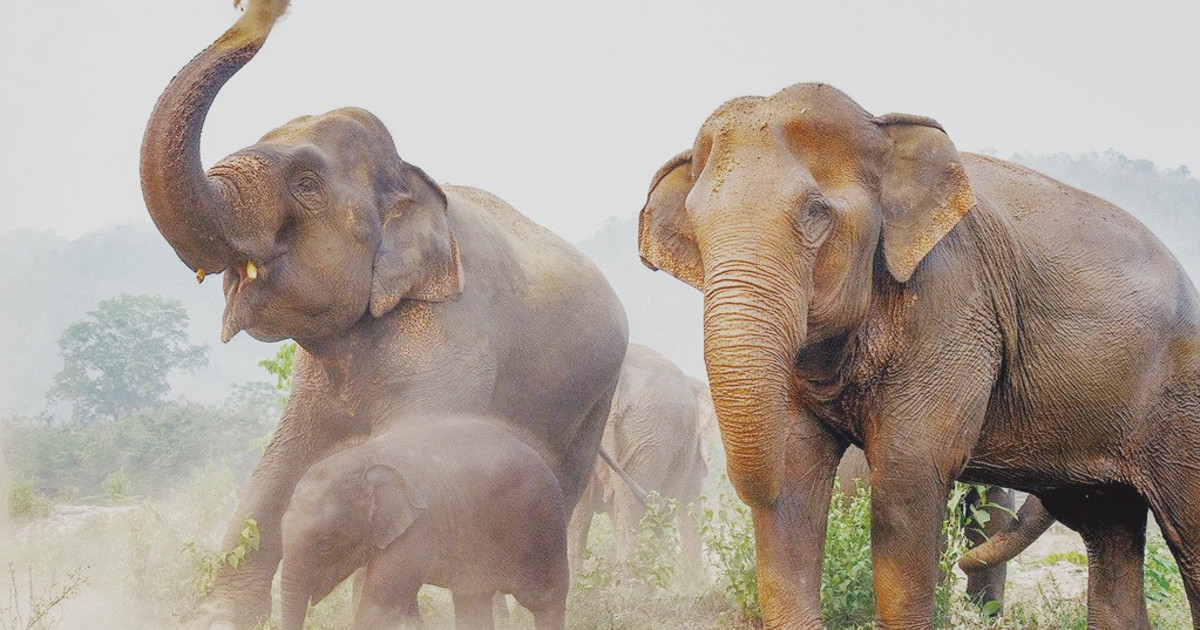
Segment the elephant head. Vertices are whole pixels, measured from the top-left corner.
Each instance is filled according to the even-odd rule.
[[[404,472],[391,465],[375,463],[365,467],[359,464],[359,458],[346,456],[327,459],[313,466],[298,485],[282,522],[283,552],[281,579],[283,629],[300,630],[309,604],[318,602],[377,553],[386,548],[406,531],[428,509],[426,494],[411,472]]]
[[[400,159],[386,127],[369,112],[351,108],[298,118],[268,133],[256,144],[230,155],[205,172],[200,163],[200,137],[207,112],[221,86],[256,54],[288,2],[284,0],[252,0],[239,22],[178,72],[158,101],[146,129],[141,152],[141,181],[146,204],[154,223],[179,256],[203,280],[205,274],[227,271],[224,281],[226,301],[222,337],[226,342],[241,329],[266,342],[291,337],[310,349],[343,332],[368,313],[377,318],[406,298],[437,301],[455,298],[461,290],[461,264],[446,214],[447,200],[441,188],[418,168]]]
[[[924,258],[976,203],[954,145],[935,120],[909,115],[872,116],[839,90],[820,84],[799,84],[769,97],[748,97],[726,102],[703,125],[691,149],[668,162],[655,177],[639,223],[639,250],[646,266],[663,270],[704,292],[704,355],[732,482],[749,505],[770,506],[778,494],[783,470],[786,430],[798,408],[799,384],[794,367],[803,349],[843,336],[863,321],[877,282],[909,283]]]

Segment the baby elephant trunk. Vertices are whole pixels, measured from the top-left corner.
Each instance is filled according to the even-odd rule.
[[[281,583],[281,611],[282,619],[281,630],[302,630],[310,601],[310,589],[304,584],[299,584],[298,575],[304,575],[304,573],[297,574],[290,571],[285,571]]]

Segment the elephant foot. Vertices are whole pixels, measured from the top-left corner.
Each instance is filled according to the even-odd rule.
[[[214,596],[203,602],[195,611],[183,626],[183,630],[252,630],[263,620],[269,618],[270,611],[269,607],[259,610],[260,606],[249,607]]]

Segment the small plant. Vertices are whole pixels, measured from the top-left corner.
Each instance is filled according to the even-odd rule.
[[[32,567],[29,568],[25,587],[19,583],[16,570],[10,563],[9,568],[9,591],[7,603],[0,608],[0,630],[49,630],[57,626],[61,618],[61,605],[80,590],[88,582],[81,567],[74,569],[61,581],[52,573],[48,584],[39,591],[35,588]]]
[[[700,525],[701,536],[705,547],[718,573],[718,578],[731,602],[742,619],[754,622],[762,621],[762,612],[759,604],[756,576],[756,559],[753,526],[748,508],[733,495],[726,477],[722,475],[721,485],[714,499],[701,498],[703,518]]]
[[[195,542],[185,542],[183,551],[192,558],[195,568],[195,573],[191,583],[192,592],[197,600],[204,598],[210,593],[219,572],[226,566],[236,570],[249,554],[259,549],[260,537],[256,519],[248,516],[243,520],[243,528],[239,535],[238,544],[228,552],[222,553],[201,550]]]
[[[848,502],[838,495],[833,498],[829,509],[821,585],[821,600],[822,614],[830,627],[850,627],[871,624],[875,613],[870,538],[870,487],[860,486],[856,494]]]
[[[647,498],[647,509],[640,522],[634,545],[634,552],[628,563],[634,580],[653,588],[666,589],[675,575],[679,537],[675,517],[679,507],[676,501],[663,499],[654,491]]]
[[[678,508],[676,501],[663,500],[657,493],[652,492],[647,498],[647,509],[639,523],[632,552],[628,558],[617,559],[599,550],[612,547],[612,528],[601,526],[601,518],[594,521],[590,537],[599,540],[590,540],[584,552],[583,563],[574,576],[575,588],[594,592],[624,587],[638,589],[668,589],[675,572],[679,539],[675,521],[675,514]]]
[[[1168,549],[1160,532],[1154,531],[1147,536],[1145,560],[1144,564],[1145,596],[1150,602],[1158,603],[1173,597],[1178,597],[1184,592],[1181,576],[1174,558]]]

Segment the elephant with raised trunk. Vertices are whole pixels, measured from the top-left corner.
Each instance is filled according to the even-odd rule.
[[[532,612],[537,630],[563,629],[569,578],[566,543],[567,510],[556,479],[539,454],[507,430],[482,418],[448,418],[389,431],[315,463],[298,483],[282,522],[283,552],[281,579],[283,630],[302,630],[308,605],[317,603],[357,569],[355,630],[385,630],[420,626],[418,593],[422,585],[431,584],[451,590],[458,629],[493,629],[493,592],[509,593]]]
[[[768,97],[738,98],[719,107],[702,126],[691,149],[668,162],[655,177],[640,222],[640,253],[648,266],[665,270],[703,292],[705,360],[732,483],[753,512],[759,589],[767,628],[820,627],[819,581],[832,476],[847,444],[862,446],[871,468],[873,565],[879,624],[885,628],[926,628],[932,625],[941,523],[954,479],[1011,487],[1037,495],[1051,515],[1083,535],[1089,555],[1089,625],[1093,628],[1148,628],[1141,584],[1147,510],[1153,510],[1183,575],[1195,625],[1200,626],[1200,465],[1200,299],[1179,264],[1147,229],[1115,206],[1016,164],[957,151],[941,125],[927,117],[895,114],[875,116],[829,85],[797,84]]]
[[[266,452],[243,492],[222,546],[234,547],[244,517],[258,519],[262,547],[236,568],[223,568],[192,627],[248,628],[270,611],[270,584],[281,557],[280,521],[295,484],[310,466],[345,443],[429,414],[487,415],[507,424],[543,457],[559,483],[569,510],[587,484],[626,347],[627,327],[623,309],[604,277],[580,252],[485,191],[438,184],[417,167],[400,159],[387,129],[374,115],[354,107],[295,119],[204,171],[200,161],[200,138],[205,116],[220,87],[257,53],[287,3],[281,0],[251,1],[241,20],[178,72],[156,104],[144,137],[140,169],[147,210],[164,236],[196,276],[225,272],[224,339],[244,330],[259,340],[293,339],[299,344],[291,397]]]
[[[602,441],[602,447],[619,468],[597,461],[594,474],[572,516],[569,528],[570,557],[573,568],[579,566],[585,549],[591,521],[595,513],[608,513],[612,521],[617,555],[623,558],[631,555],[641,519],[646,513],[645,492],[655,492],[662,498],[676,501],[682,551],[685,559],[695,570],[701,566],[701,543],[697,520],[687,509],[700,497],[708,469],[706,433],[715,438],[715,419],[706,384],[687,375],[668,359],[649,347],[630,343],[623,365]]]

